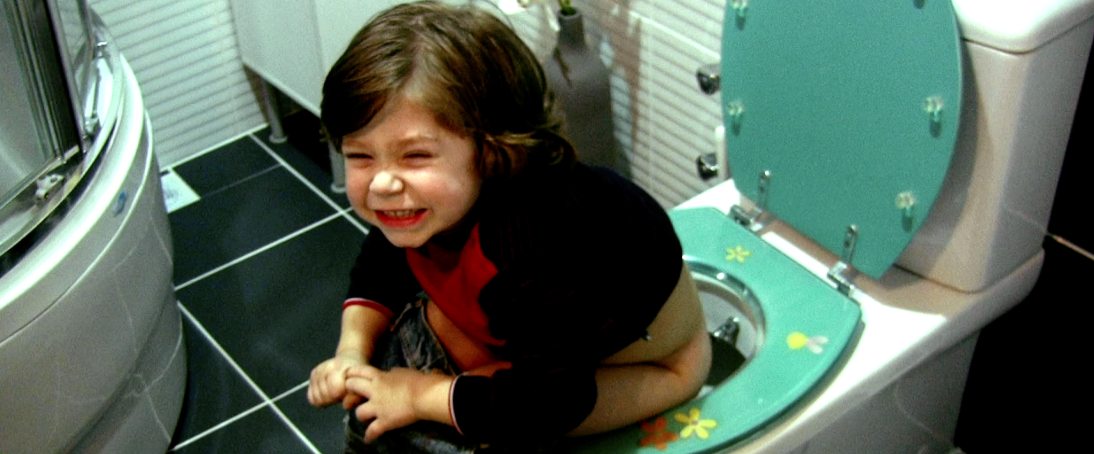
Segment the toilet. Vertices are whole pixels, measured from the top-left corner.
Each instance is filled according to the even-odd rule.
[[[701,296],[715,349],[712,375],[699,397],[634,426],[579,441],[572,449],[578,452],[735,452],[814,453],[849,452],[950,452],[965,380],[979,330],[1023,299],[1037,280],[1044,257],[1041,247],[1094,32],[1094,0],[947,0],[774,2],[727,0],[723,31],[719,97],[725,130],[725,155],[732,177],[670,211]]]

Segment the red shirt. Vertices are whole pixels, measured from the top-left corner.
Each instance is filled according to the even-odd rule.
[[[492,336],[489,329],[488,320],[479,303],[480,290],[497,275],[497,268],[484,254],[481,247],[478,224],[472,228],[468,239],[460,250],[452,250],[431,244],[427,244],[425,252],[418,249],[407,248],[407,261],[414,275],[430,299],[451,323],[433,323],[432,327],[441,342],[453,356],[458,365],[465,370],[497,361],[486,346],[500,347],[505,342]],[[476,344],[470,349],[465,344],[465,338]],[[453,327],[460,332],[452,332]]]

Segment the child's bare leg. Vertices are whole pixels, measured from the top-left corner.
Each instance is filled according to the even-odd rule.
[[[676,287],[648,329],[650,340],[639,340],[607,359],[597,371],[598,398],[592,413],[571,435],[582,435],[606,431],[646,419],[666,409],[682,403],[696,395],[707,378],[711,361],[711,347],[696,289],[686,265],[682,270]]]
[[[617,365],[605,365],[597,370],[598,397],[593,411],[571,435],[585,435],[610,430],[649,418],[667,409],[682,403],[695,396],[705,381],[710,367],[711,348],[709,336],[701,326],[691,341],[668,357],[658,362]]]

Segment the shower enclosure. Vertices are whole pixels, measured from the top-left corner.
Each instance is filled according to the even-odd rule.
[[[0,0],[0,92],[3,100],[0,115],[0,452],[162,452],[168,445],[179,414],[185,380],[185,354],[179,314],[171,282],[172,258],[171,239],[153,149],[152,133],[134,74],[86,0]]]

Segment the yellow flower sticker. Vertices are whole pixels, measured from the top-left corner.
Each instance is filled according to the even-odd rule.
[[[736,261],[743,264],[746,260],[751,254],[751,252],[745,249],[742,246],[738,245],[735,248],[726,248],[726,260],[731,262]]]
[[[823,346],[828,343],[828,338],[824,336],[813,336],[811,337],[799,331],[795,331],[788,335],[786,341],[789,348],[793,350],[798,350],[804,348],[808,349],[815,354],[819,354],[823,352]]]
[[[674,414],[674,419],[679,422],[685,424],[685,427],[681,430],[680,435],[683,438],[688,438],[695,434],[701,439],[707,439],[709,436],[709,430],[717,426],[717,421],[710,419],[701,419],[701,413],[698,408],[692,407],[688,414],[678,413]]]

